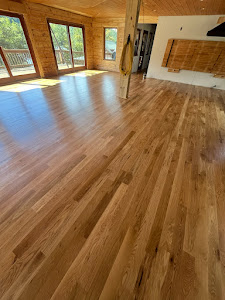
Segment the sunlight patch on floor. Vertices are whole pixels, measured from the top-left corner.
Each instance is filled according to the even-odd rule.
[[[3,86],[0,86],[0,92],[17,92],[15,93],[23,92],[36,89],[42,89],[46,87],[53,86],[54,86],[65,81],[62,79],[49,79],[41,78],[39,79],[29,80]],[[71,73],[64,75],[65,76],[80,77],[84,77],[83,78],[92,76],[108,72],[109,71],[93,70],[86,70],[82,71]]]
[[[1,91],[6,92],[22,92],[31,90],[36,89],[40,89],[51,86],[55,86],[55,85],[60,83],[64,81],[63,80],[53,79],[36,79],[34,80],[24,81],[19,83],[2,86],[0,88],[0,93]]]
[[[41,79],[37,79],[26,82],[24,83],[35,84],[33,85],[50,86],[54,86],[59,83],[63,82],[63,80],[53,79],[47,79],[43,78]]]
[[[93,70],[86,70],[84,71],[77,72],[66,74],[65,76],[81,77],[89,77],[91,76],[100,74],[108,72],[109,71]]]

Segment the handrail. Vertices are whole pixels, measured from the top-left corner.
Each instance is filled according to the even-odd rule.
[[[3,49],[5,53],[29,53],[29,50],[27,49]]]
[[[22,68],[32,66],[33,64],[29,49],[5,49],[1,46],[1,52],[3,52],[4,56],[7,61],[9,66],[15,68]],[[69,60],[69,58],[68,54],[70,54],[70,50],[65,50],[61,49],[61,51],[59,50],[55,50],[55,52],[58,63],[65,63],[67,59],[67,56]],[[73,55],[75,59],[80,59],[80,57],[84,56],[84,51],[73,51]],[[4,68],[2,66],[0,69]],[[61,54],[64,53],[64,55]]]
[[[55,51],[56,59],[58,64],[66,63],[70,62],[71,57],[70,50],[61,50],[63,49],[59,50],[58,49],[56,50]],[[79,59],[82,55],[84,58],[84,51],[73,51],[73,57],[74,55],[73,59]],[[84,59],[80,59],[82,61],[85,59],[83,58]]]
[[[33,63],[30,52],[28,49],[6,49],[2,48],[2,50],[7,60],[10,67],[17,68],[22,68],[26,67],[34,65],[33,64]]]

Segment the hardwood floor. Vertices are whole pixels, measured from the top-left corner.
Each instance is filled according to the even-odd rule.
[[[48,80],[37,80],[8,87],[0,87],[0,126],[0,167],[0,299],[147,299],[225,299],[225,91],[149,79],[142,81],[141,76],[132,75],[130,98],[126,100],[118,99],[119,78],[117,73],[87,71]]]

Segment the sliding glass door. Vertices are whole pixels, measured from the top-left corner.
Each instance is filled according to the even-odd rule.
[[[2,57],[1,52],[2,49],[0,47],[0,79],[7,78],[11,77],[9,76],[9,72],[8,72],[5,64]]]
[[[86,65],[85,60],[84,32],[83,27],[51,20],[49,23],[49,27],[51,35],[53,47],[54,49],[57,66],[59,71],[71,70],[76,69],[85,69]]]
[[[84,47],[84,43],[83,28],[76,27],[72,26],[69,26],[70,35],[71,39],[72,50],[74,65],[76,67],[80,67],[85,66],[85,58]]]
[[[53,44],[58,68],[59,70],[72,68],[73,67],[72,62],[70,46],[68,31],[67,26],[58,24],[50,23],[50,27]]]
[[[31,78],[37,76],[38,71],[31,45],[25,25],[23,17],[20,15],[10,13],[0,12],[0,84],[2,79],[9,79],[6,81],[11,81],[16,79]]]

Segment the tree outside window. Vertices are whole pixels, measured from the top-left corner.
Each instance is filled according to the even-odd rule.
[[[116,56],[117,38],[117,28],[105,28],[104,31],[105,38],[104,53],[104,58],[107,60],[116,60]]]

